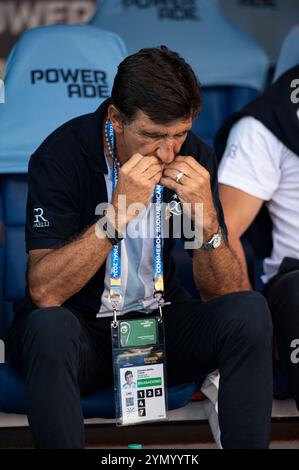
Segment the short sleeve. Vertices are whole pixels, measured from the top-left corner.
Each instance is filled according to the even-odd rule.
[[[77,199],[76,182],[72,169],[67,167],[56,155],[54,158],[47,155],[39,154],[34,154],[31,158],[29,163],[28,182],[28,193],[26,213],[26,251],[37,249],[53,248],[71,239],[79,230],[80,211]]]
[[[281,160],[283,153],[283,145],[261,122],[251,117],[245,117],[234,125],[230,133],[225,151],[219,166],[218,177],[219,182],[233,187],[268,202],[279,185],[281,174]]]

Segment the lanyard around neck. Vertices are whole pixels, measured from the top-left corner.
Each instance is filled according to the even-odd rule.
[[[154,296],[158,303],[160,317],[162,317],[162,306],[164,290],[163,255],[163,220],[162,213],[163,193],[164,187],[161,185],[156,185],[154,191],[153,199],[154,207],[154,267]],[[109,297],[113,310],[114,317],[113,322],[115,326],[117,323],[117,311],[120,306],[121,300],[121,241],[113,247],[110,254],[110,288]],[[113,162],[112,171],[112,194],[118,182],[118,169],[119,165],[116,159],[114,148],[115,141],[114,134],[114,130],[110,120],[106,120],[105,133],[106,139]]]

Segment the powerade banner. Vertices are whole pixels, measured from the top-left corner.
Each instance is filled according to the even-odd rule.
[[[2,78],[6,60],[12,47],[20,35],[26,30],[30,28],[35,28],[41,25],[46,25],[62,23],[66,24],[81,23],[87,22],[93,14],[95,9],[96,0],[0,0],[0,77]]]
[[[17,42],[8,59],[6,72],[4,78],[5,98],[0,106],[0,173],[20,173],[27,172],[27,165],[30,156],[50,133],[62,124],[77,116],[95,111],[101,103],[110,95],[117,67],[127,54],[123,42],[116,34],[86,25],[53,25],[44,26],[26,31]],[[1,81],[0,83],[0,101],[1,99]]]
[[[266,50],[270,57],[273,64],[276,63],[281,46],[283,40],[292,27],[299,23],[299,0],[220,0],[221,7],[225,15],[236,25],[249,33]]]
[[[224,16],[217,0],[99,0],[96,14],[89,23],[115,32],[123,38],[129,53],[133,53],[144,47],[155,47],[161,45],[165,45],[178,52],[191,64],[199,79],[204,86],[227,85],[248,87],[259,90],[263,88],[269,65],[267,56],[261,47],[245,32],[232,25]]]
[[[156,13],[158,18],[162,20],[166,19],[176,21],[188,20],[193,21],[199,21],[200,18],[198,10],[198,6],[196,0],[173,0],[169,1],[157,0],[122,0],[123,6],[126,9],[135,7],[143,10],[148,9],[152,7],[156,7]]]

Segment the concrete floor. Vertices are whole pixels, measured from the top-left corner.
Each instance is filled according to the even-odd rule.
[[[165,423],[147,424],[148,425],[116,428],[113,420],[94,419],[86,421],[86,428],[87,448],[94,449],[126,449],[128,444],[136,441],[142,444],[144,449],[216,449],[202,402],[191,402],[186,407],[169,412],[169,421]],[[274,400],[272,414],[271,449],[299,449],[299,414],[292,400],[280,401]],[[32,448],[33,445],[26,416],[0,413],[0,449]]]

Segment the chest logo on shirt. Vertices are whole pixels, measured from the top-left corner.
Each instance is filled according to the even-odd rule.
[[[44,212],[42,208],[35,208],[33,211],[34,220],[33,221],[33,228],[49,227],[49,221],[43,217],[43,212]]]
[[[168,220],[170,219],[171,215],[180,216],[182,213],[182,207],[177,195],[176,193],[173,197],[173,198],[168,204],[166,207],[165,214],[165,219]]]

